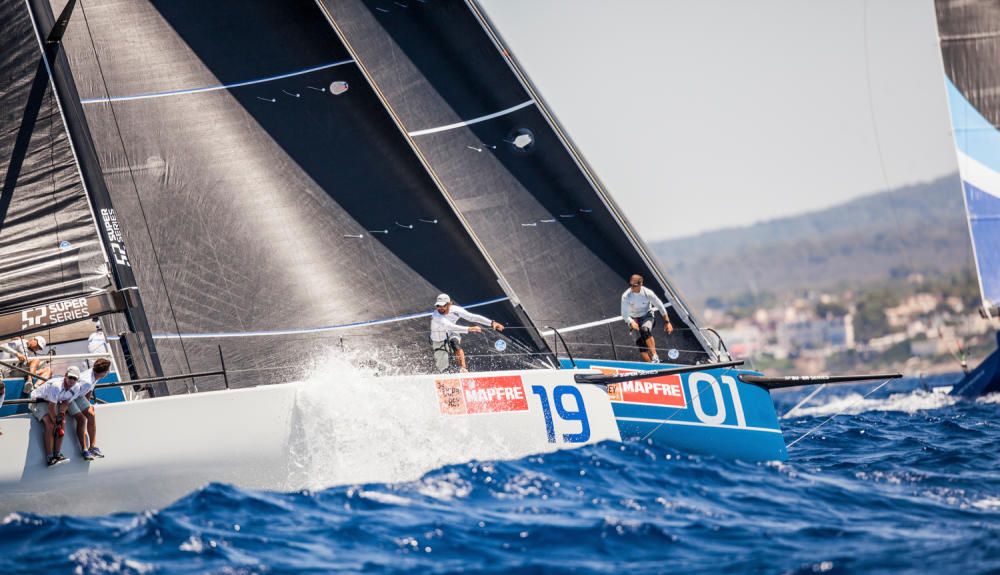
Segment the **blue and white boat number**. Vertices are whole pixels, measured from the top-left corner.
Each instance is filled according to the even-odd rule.
[[[556,414],[562,421],[573,422],[579,422],[580,428],[579,433],[561,433],[562,442],[569,443],[583,443],[589,441],[591,434],[590,425],[584,401],[579,389],[573,386],[563,385],[554,387],[552,393],[551,404],[545,386],[531,386],[531,391],[540,398],[549,443],[556,443],[555,423],[553,419],[552,406],[554,406]],[[574,405],[567,405],[566,396],[572,396]]]

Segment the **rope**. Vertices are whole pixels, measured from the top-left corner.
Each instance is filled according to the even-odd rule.
[[[892,379],[886,379],[862,397],[851,403],[843,409],[828,418],[793,441],[787,445],[789,449],[802,440],[824,426],[832,420],[842,414],[855,405],[870,396],[888,383]]]
[[[784,419],[789,417],[789,415],[801,407],[816,396],[820,392],[829,384],[824,383],[816,388],[813,392],[799,402],[793,407],[780,417]]]

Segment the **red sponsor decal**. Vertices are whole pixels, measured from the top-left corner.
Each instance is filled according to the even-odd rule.
[[[608,393],[611,400],[628,403],[637,403],[669,406],[683,408],[687,407],[680,375],[669,375],[622,382],[608,385]],[[632,370],[592,366],[597,370],[610,375],[625,375],[636,372]]]
[[[524,387],[520,376],[499,376],[495,377],[483,377],[444,379],[435,380],[441,413],[453,415],[518,411],[528,411],[528,405]]]

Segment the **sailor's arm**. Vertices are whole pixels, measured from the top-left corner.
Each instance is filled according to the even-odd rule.
[[[489,319],[484,316],[472,313],[457,305],[453,305],[452,310],[461,318],[467,321],[490,327],[497,330],[502,331],[505,327],[498,322]]]
[[[455,323],[443,316],[436,316],[432,319],[436,325],[434,326],[440,330],[446,332],[469,333],[469,327]]]
[[[625,323],[630,330],[638,330],[639,328],[638,324],[632,319],[629,307],[628,296],[631,290],[626,290],[621,299],[621,315]]]
[[[673,327],[666,309],[666,307],[660,298],[650,289],[648,295],[654,306],[661,314],[665,323],[664,330],[668,333],[672,333]]]

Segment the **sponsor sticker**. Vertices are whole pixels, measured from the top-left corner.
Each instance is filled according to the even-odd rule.
[[[528,411],[528,405],[525,390],[520,376],[498,376],[494,377],[482,377],[439,379],[435,381],[441,414],[457,415],[519,411]]]
[[[683,408],[687,406],[680,375],[667,375],[622,382],[608,385],[608,393],[611,401],[631,403],[657,405]],[[638,372],[631,370],[592,366],[595,369],[609,375],[625,375]]]

